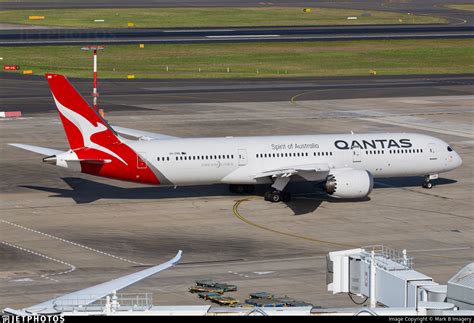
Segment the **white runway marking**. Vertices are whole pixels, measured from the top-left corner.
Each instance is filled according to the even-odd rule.
[[[266,271],[264,272],[253,272],[254,274],[261,275],[266,275],[274,273],[274,271]]]
[[[21,229],[39,234],[62,242],[94,252],[122,261],[138,265],[148,265],[143,263],[137,262],[130,260],[108,253],[77,243],[58,237],[45,233],[17,224],[1,219],[0,218],[0,222],[16,227]]]
[[[50,274],[44,274],[40,276],[40,277],[48,279],[57,282],[59,281],[55,279],[50,277],[51,276],[55,276],[67,274],[72,272],[77,269],[76,268],[75,266],[71,264],[45,255],[25,248],[9,243],[4,241],[0,241],[3,244],[20,250],[46,259],[52,261],[59,263],[68,267],[69,267],[69,270],[64,271]]]
[[[19,279],[11,280],[14,282],[29,282],[34,281],[33,279],[29,278],[22,278],[24,279]]]
[[[456,130],[443,129],[435,127],[436,126],[423,125],[420,123],[417,124],[405,122],[402,120],[388,120],[381,118],[358,118],[361,120],[385,124],[394,125],[403,127],[431,131],[429,132],[433,132],[457,136],[469,138],[474,138],[474,134],[467,132],[460,131]]]

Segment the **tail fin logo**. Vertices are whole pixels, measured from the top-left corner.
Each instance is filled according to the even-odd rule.
[[[63,105],[58,101],[54,95],[53,95],[56,105],[61,114],[78,128],[82,135],[84,143],[84,147],[92,148],[98,150],[115,157],[123,163],[128,166],[128,164],[119,156],[108,148],[99,145],[92,141],[91,138],[94,134],[102,132],[108,129],[106,126],[100,123],[95,126],[88,120],[81,115],[69,109]]]

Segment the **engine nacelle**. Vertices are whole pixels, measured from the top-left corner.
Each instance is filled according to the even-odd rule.
[[[331,196],[339,198],[363,198],[368,196],[371,192],[374,184],[372,175],[368,171],[351,169],[333,170],[327,177],[325,185],[325,191]]]

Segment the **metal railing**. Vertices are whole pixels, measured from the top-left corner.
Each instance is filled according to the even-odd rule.
[[[128,311],[132,310],[143,311],[149,309],[153,306],[153,293],[115,293],[98,299],[92,303],[84,305],[86,303],[91,299],[97,298],[97,295],[83,295],[79,298],[61,299],[59,298],[53,301],[55,310],[73,312],[71,311],[82,312],[98,311],[102,312],[108,309],[115,311]]]
[[[399,251],[386,247],[382,245],[374,245],[370,246],[366,246],[361,248],[364,250],[361,254],[361,258],[370,262],[372,250],[374,252],[377,266],[378,266],[387,270],[409,270],[413,269],[413,257],[407,256],[406,251],[399,252]]]

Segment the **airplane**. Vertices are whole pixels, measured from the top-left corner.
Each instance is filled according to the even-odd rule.
[[[429,189],[433,187],[432,180],[437,179],[439,173],[448,172],[462,165],[462,158],[444,141],[428,135],[413,133],[377,133],[282,136],[261,136],[205,138],[183,138],[111,125],[92,108],[63,75],[46,73],[46,77],[69,143],[70,149],[66,151],[15,143],[10,145],[44,155],[43,162],[88,174],[137,183],[166,186],[229,184],[232,192],[243,194],[252,194],[256,184],[270,184],[271,189],[265,192],[264,199],[272,202],[289,201],[292,195],[284,189],[290,181],[307,181],[321,183],[325,192],[333,197],[343,199],[364,199],[371,193],[375,178],[388,177],[424,176],[423,187]]]
[[[138,282],[148,277],[158,273],[175,265],[179,262],[182,256],[182,252],[180,249],[174,258],[166,262],[119,278],[77,291],[63,295],[29,307],[19,310],[6,307],[3,311],[4,314],[20,316],[25,316],[37,314],[44,315],[48,315],[61,314],[65,308],[83,308],[108,295],[113,294],[122,289]]]

